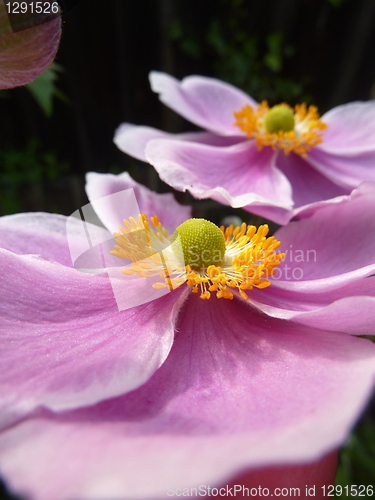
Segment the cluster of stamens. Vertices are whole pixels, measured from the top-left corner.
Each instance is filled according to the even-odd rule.
[[[186,252],[176,251],[175,236],[171,238],[156,216],[151,218],[151,227],[146,214],[140,214],[137,221],[133,218],[124,221],[124,227],[120,227],[120,232],[114,234],[117,243],[110,253],[120,258],[131,261],[130,267],[121,271],[127,275],[136,275],[141,278],[162,277],[163,281],[153,282],[152,287],[158,289],[167,287],[171,290],[178,288],[185,283],[192,288],[192,293],[200,293],[200,299],[209,299],[212,293],[216,293],[217,298],[233,299],[233,294],[231,290],[236,289],[241,297],[247,301],[248,297],[246,292],[254,288],[264,288],[270,286],[271,282],[266,279],[276,272],[275,268],[280,262],[285,254],[275,252],[281,243],[273,237],[266,238],[269,230],[267,225],[263,225],[258,228],[244,223],[239,227],[218,228],[204,219],[189,219],[190,225],[205,223],[214,226],[225,243],[225,252],[220,262],[214,264],[209,262],[204,266],[200,260],[199,266],[195,266],[193,262],[186,262]],[[176,231],[183,244],[186,243],[185,233],[181,229],[183,223]],[[205,248],[203,243],[200,250]],[[180,257],[185,254],[185,259]]]
[[[322,133],[328,126],[318,118],[320,118],[317,107],[310,105],[308,108],[305,103],[297,105],[293,108],[285,103],[269,108],[267,101],[263,101],[255,109],[249,105],[244,106],[240,111],[234,112],[235,120],[234,125],[239,127],[249,138],[254,138],[256,145],[259,151],[265,146],[271,146],[273,150],[282,149],[287,156],[291,151],[302,156],[306,157],[311,148],[322,142]]]
[[[123,259],[128,260],[132,262],[129,269],[124,269],[120,272],[127,275],[136,275],[141,278],[149,278],[159,274],[162,278],[167,278],[171,272],[170,265],[167,264],[168,257],[165,252],[166,248],[170,245],[170,238],[167,231],[161,224],[157,216],[151,217],[151,228],[146,214],[140,214],[137,220],[131,216],[129,220],[123,219],[124,227],[120,226],[120,231],[114,234],[117,243],[109,253]]]

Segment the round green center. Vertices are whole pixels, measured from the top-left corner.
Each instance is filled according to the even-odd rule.
[[[200,268],[218,264],[223,260],[225,252],[225,240],[222,231],[213,223],[204,219],[195,219],[193,218],[186,221],[177,228],[172,238],[172,250],[179,258],[184,259],[185,264],[193,268]]]
[[[294,114],[292,110],[288,106],[281,104],[272,107],[265,117],[264,121],[264,125],[267,131],[271,133],[286,132],[294,130]]]

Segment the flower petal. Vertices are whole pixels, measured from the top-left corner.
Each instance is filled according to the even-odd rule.
[[[139,207],[140,213],[144,213],[150,217],[157,215],[163,225],[174,229],[183,222],[191,217],[191,207],[180,205],[175,199],[172,193],[158,194],[133,180],[127,172],[118,175],[89,172],[86,176],[86,191],[90,202],[128,189],[133,189]],[[105,225],[112,231],[117,231],[119,226],[124,218],[128,218],[127,207],[121,207],[121,214],[119,206],[115,204],[106,206],[93,206],[97,214]]]
[[[257,103],[244,92],[229,84],[216,79],[199,76],[191,76],[184,78],[181,82],[171,76],[164,73],[154,71],[150,73],[150,81],[152,90],[159,94],[159,99],[166,105],[191,122],[205,129],[220,135],[239,136],[245,137],[234,124],[234,112],[240,110],[247,104],[256,108]]]
[[[365,102],[355,102],[339,106],[332,109],[321,117],[321,120],[328,125],[328,129],[324,131],[323,142],[317,147],[323,151],[340,154],[347,153],[360,153],[366,151],[371,151],[375,155],[375,100]]]
[[[373,218],[375,207],[375,185],[371,183],[364,183],[349,196],[338,198],[316,208],[310,217],[292,223],[276,232],[275,237],[282,242],[280,248],[286,255],[276,270],[276,274],[270,278],[272,285],[266,292],[254,289],[249,294],[250,302],[265,313],[278,318],[289,319],[320,328],[360,335],[372,334],[374,320],[375,280],[371,277],[375,272],[375,243],[373,236],[375,225]]]
[[[220,484],[247,468],[278,464],[304,463],[318,459],[343,442],[363,407],[373,386],[375,365],[375,346],[369,341],[335,333],[318,330],[253,314],[238,300],[220,301],[215,297],[206,302],[191,294],[182,312],[174,345],[166,362],[145,385],[123,397],[60,416],[48,415],[21,423],[0,436],[1,449],[0,466],[13,491],[41,500],[76,498],[81,500],[97,498],[165,498],[172,488],[186,488]],[[75,467],[67,467],[73,458]]]
[[[7,424],[42,405],[55,410],[80,407],[130,391],[144,383],[164,361],[168,354],[173,341],[175,319],[181,301],[180,292],[170,293],[164,297],[127,311],[118,310],[108,278],[102,275],[90,275],[32,256],[18,256],[5,250],[0,250],[2,262],[2,278],[0,286],[1,373],[0,380],[1,425]],[[138,287],[142,285],[142,280],[133,280],[128,289],[129,296],[139,293]]]
[[[339,204],[343,202],[347,201],[357,196],[362,196],[362,194],[375,193],[375,183],[368,181],[363,182],[355,189],[348,195],[343,195],[333,198],[321,201],[308,204],[295,209],[293,214],[293,218],[298,219],[303,218],[307,218],[311,216],[316,212],[324,208],[328,205],[335,204]]]
[[[61,215],[44,213],[27,213],[0,217],[0,247],[10,251],[19,255],[32,254],[40,255],[47,259],[51,259],[65,266],[72,267],[72,258],[68,244],[67,233],[67,218]],[[85,250],[87,246],[87,239],[86,235],[82,229],[82,221],[71,217],[69,224],[69,230],[72,237],[75,241],[75,246]],[[91,235],[98,239],[103,235],[103,229],[94,225],[90,225],[90,231]]]
[[[370,180],[375,182],[375,174],[373,166],[375,161],[375,101],[356,102],[336,107],[321,117],[328,127],[323,136],[323,142],[311,150],[306,159],[311,165],[332,181],[346,189],[356,188],[363,181]]]
[[[276,165],[285,175],[292,186],[294,206],[296,208],[320,201],[348,194],[348,190],[343,189],[313,168],[305,159],[293,153],[286,155],[281,151],[277,156]]]
[[[307,325],[325,330],[338,331],[356,335],[372,335],[374,331],[375,309],[375,277],[370,277],[359,279],[358,273],[352,281],[342,279],[341,286],[336,284],[337,288],[330,288],[329,280],[317,280],[310,282],[291,283],[291,288],[285,288],[285,282],[276,282],[272,279],[272,286],[267,289],[267,293],[254,289],[248,294],[250,303],[268,315],[278,318],[292,320]],[[371,272],[375,272],[374,265]],[[367,269],[367,275],[371,271]]]
[[[375,265],[375,220],[374,216],[375,208],[375,183],[366,183],[348,197],[344,197],[320,207],[311,217],[290,223],[276,232],[275,237],[282,243],[278,251],[287,252],[283,263],[293,262],[298,264],[302,271],[302,276],[296,280],[313,280],[338,276],[345,273],[353,272],[365,267]]]
[[[373,166],[375,162],[375,151],[351,152],[339,154],[335,154],[328,151],[319,150],[316,146],[309,154],[306,159],[311,165],[333,182],[347,190],[356,188],[363,181],[375,181],[375,170]]]
[[[13,33],[9,22],[4,1],[0,1],[0,89],[11,88],[29,83],[38,77],[52,62],[56,54],[58,48],[61,31],[61,21],[60,17],[51,21],[29,29]]]
[[[274,220],[285,220],[292,205],[290,184],[286,178],[274,164],[274,154],[271,148],[266,148],[259,152],[252,141],[245,141],[240,144],[227,147],[217,147],[199,144],[159,139],[151,141],[147,144],[146,153],[148,160],[158,172],[162,180],[178,190],[184,191],[189,190],[195,198],[212,198],[222,203],[236,207],[241,207],[258,214],[268,214],[276,208],[281,213],[276,215],[272,214]]]
[[[145,154],[145,149],[147,142],[153,139],[164,138],[173,140],[174,139],[220,146],[228,146],[243,141],[243,137],[225,137],[216,135],[209,132],[192,132],[177,134],[168,133],[151,127],[143,126],[139,126],[127,123],[122,123],[115,132],[114,140],[115,144],[121,151],[142,161],[147,162]]]
[[[151,127],[143,126],[138,126],[127,123],[122,123],[115,132],[114,142],[119,149],[124,152],[135,158],[146,162],[147,160],[144,153],[145,147],[148,141],[157,138],[168,138],[171,134]]]
[[[302,324],[333,331],[340,331],[354,335],[374,335],[375,303],[375,296],[370,297],[366,296],[351,296],[334,302],[321,309],[304,313],[299,313],[294,316],[294,320]]]

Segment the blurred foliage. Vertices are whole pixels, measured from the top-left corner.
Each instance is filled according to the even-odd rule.
[[[53,110],[53,100],[54,96],[60,99],[66,103],[69,103],[69,100],[63,92],[56,87],[56,80],[58,80],[59,74],[64,71],[63,67],[57,63],[53,63],[53,65],[45,70],[40,76],[24,87],[29,90],[47,117],[51,117]]]
[[[2,195],[0,199],[0,206],[1,214],[10,214],[24,210],[23,203],[25,196],[25,192],[35,191],[38,196],[43,190],[48,182],[57,178],[69,170],[67,163],[59,163],[55,152],[42,152],[39,142],[35,139],[31,139],[24,150],[19,150],[14,148],[4,149],[0,149],[0,191]]]
[[[307,99],[303,95],[305,82],[297,82],[280,75],[284,65],[285,59],[290,58],[294,53],[293,46],[284,42],[283,34],[278,32],[269,33],[262,44],[258,37],[249,37],[247,33],[239,29],[231,36],[225,36],[221,23],[217,20],[211,24],[208,34],[208,42],[218,56],[215,66],[216,73],[219,78],[232,83],[260,101],[266,99],[273,103],[284,101],[293,102]]]
[[[171,37],[177,44],[179,50],[188,57],[202,59],[206,56],[212,63],[212,69],[216,77],[237,86],[259,101],[266,99],[272,104],[284,101],[295,103],[304,101],[310,103],[312,98],[306,91],[306,87],[309,82],[309,76],[302,77],[299,81],[286,77],[284,73],[286,62],[292,58],[295,53],[295,49],[293,45],[285,40],[282,32],[272,31],[262,36],[253,33],[249,35],[247,19],[250,14],[246,3],[241,0],[221,0],[221,5],[226,14],[221,13],[216,17],[212,17],[203,31],[182,17],[175,18],[171,26]]]
[[[346,444],[340,451],[338,469],[336,479],[336,484],[341,486],[354,485],[374,485],[375,471],[375,428],[372,416],[369,409],[357,426]]]
[[[344,0],[328,0],[329,3],[335,7],[340,7]]]

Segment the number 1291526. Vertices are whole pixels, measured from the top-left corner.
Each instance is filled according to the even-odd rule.
[[[27,2],[10,2],[6,3],[7,10],[8,14],[24,14],[28,13],[33,14],[57,14],[59,11],[59,6],[58,2],[45,2],[41,1],[31,2]]]
[[[321,486],[322,490],[323,496],[331,497],[335,497],[344,495],[348,497],[373,497],[374,487],[370,485],[369,486],[359,485],[343,486],[339,485],[333,486],[335,485],[329,485],[325,486]]]

